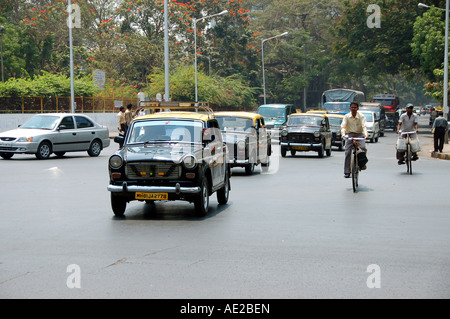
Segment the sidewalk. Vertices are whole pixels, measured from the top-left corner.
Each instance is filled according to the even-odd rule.
[[[434,152],[434,139],[432,134],[431,133],[429,134],[419,135],[419,138],[421,142],[421,151],[419,152],[419,156],[426,157],[430,156],[430,157],[443,160],[450,160],[450,144],[444,144],[443,152],[442,153],[436,152]]]

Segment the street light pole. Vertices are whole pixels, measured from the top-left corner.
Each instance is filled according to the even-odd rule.
[[[0,26],[0,52],[1,68],[1,72],[2,82],[4,82],[4,74],[3,57],[3,34],[5,30],[5,27],[1,25]]]
[[[68,0],[69,24],[69,32],[70,62],[70,82],[71,98],[70,102],[71,108],[71,113],[75,113],[75,108],[74,99],[75,101],[74,92],[74,71],[73,50],[73,41],[72,32],[73,26],[72,5],[72,0]]]
[[[168,33],[168,1],[164,1],[164,45],[165,67],[165,99],[166,101],[170,101],[170,89],[169,84],[170,86],[169,77],[169,54]]]
[[[448,43],[449,21],[449,0],[446,0],[446,9],[438,8],[439,9],[445,11],[446,16],[445,23],[445,42],[444,65],[444,73],[443,94],[443,108],[444,118],[448,119],[448,110],[449,112],[448,105]],[[419,8],[423,8],[427,9],[431,8],[431,7],[422,3],[419,3],[418,6]]]
[[[216,16],[222,15],[228,13],[228,10],[225,10],[221,12],[220,13],[196,19],[194,19],[194,51],[195,49],[194,56],[194,60],[195,78],[195,102],[198,102],[198,96],[197,77],[197,22],[202,20]]]
[[[266,104],[266,93],[265,82],[264,57],[264,42],[268,41],[268,40],[283,36],[288,34],[288,32],[285,32],[281,34],[276,36],[261,40],[262,61],[262,70],[263,84],[263,88],[264,104]]]

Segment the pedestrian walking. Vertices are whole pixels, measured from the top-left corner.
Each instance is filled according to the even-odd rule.
[[[442,153],[444,144],[445,137],[445,133],[446,135],[448,131],[448,124],[447,120],[443,117],[443,113],[441,110],[438,114],[438,117],[434,120],[432,128],[432,132],[434,136],[434,152],[438,152]]]
[[[125,109],[122,105],[119,110],[120,110],[118,114],[117,115],[117,119],[119,134],[124,136],[126,133],[128,127],[126,122],[125,113]]]

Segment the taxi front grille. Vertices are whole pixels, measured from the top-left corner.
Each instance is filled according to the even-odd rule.
[[[288,134],[288,140],[294,142],[299,142],[301,143],[314,141],[314,137],[312,134],[302,133],[292,133]]]
[[[175,179],[181,177],[181,165],[178,165],[172,162],[153,162],[149,163],[136,163],[128,164],[126,168],[126,173],[128,178],[131,179],[145,180],[152,179]]]

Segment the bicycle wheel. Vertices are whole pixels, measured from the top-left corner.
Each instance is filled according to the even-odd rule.
[[[353,153],[353,154],[351,170],[352,182],[353,192],[357,192],[358,182],[359,169],[358,168],[356,152]]]
[[[406,159],[406,164],[407,174],[408,172],[411,176],[412,174],[412,159],[411,161],[412,155],[411,148],[410,144],[407,144]]]

